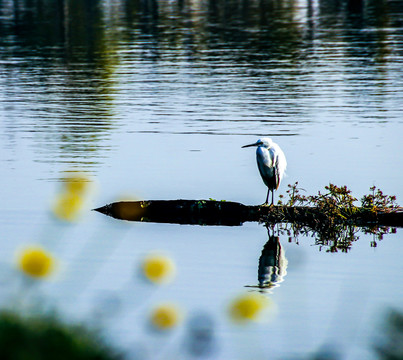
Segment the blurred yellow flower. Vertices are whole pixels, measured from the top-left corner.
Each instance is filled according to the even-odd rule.
[[[71,176],[71,177],[66,179],[65,186],[67,192],[77,194],[84,194],[88,189],[90,184],[89,180],[84,177],[75,176]]]
[[[142,264],[142,268],[143,274],[148,281],[158,284],[167,283],[172,280],[175,274],[176,270],[174,262],[168,257],[163,255],[153,254],[155,255],[150,255],[145,258]]]
[[[240,296],[233,301],[230,305],[230,309],[229,310],[232,320],[245,323],[251,321],[256,321],[261,320],[266,311],[272,305],[271,300],[259,293],[247,293]]]
[[[182,315],[179,309],[176,305],[170,304],[162,304],[153,309],[150,320],[153,327],[159,330],[166,330],[171,329],[178,325],[181,321]]]
[[[71,194],[71,193],[80,195],[84,195],[89,189],[91,184],[92,184],[89,178],[83,173],[77,171],[73,171],[70,173],[66,174],[66,175],[63,179],[66,192]]]
[[[62,220],[72,222],[78,220],[85,206],[87,196],[89,193],[90,187],[92,183],[86,175],[77,171],[73,171],[62,177],[63,183],[63,187],[61,192],[56,197],[54,205],[52,210],[56,217]]]
[[[51,254],[42,248],[38,246],[34,246],[23,249],[20,254],[18,258],[18,267],[24,274],[34,278],[44,278],[49,276],[53,272],[55,260]]]
[[[53,208],[53,212],[59,219],[72,222],[79,218],[84,205],[84,201],[81,195],[73,193],[63,193],[58,195]]]

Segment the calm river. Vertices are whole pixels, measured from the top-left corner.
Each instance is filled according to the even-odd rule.
[[[284,149],[288,163],[287,174],[276,195],[286,195],[287,185],[298,181],[302,194],[315,194],[329,184],[346,185],[359,200],[374,185],[403,203],[403,2],[388,0],[98,0],[20,1],[0,0],[0,131],[1,202],[0,299],[2,308],[9,307],[20,275],[15,268],[16,252],[25,245],[40,244],[58,258],[57,274],[49,280],[40,281],[29,301],[40,302],[45,309],[56,309],[63,317],[101,327],[104,339],[133,359],[380,359],[375,347],[382,344],[389,310],[403,311],[403,230],[379,237],[359,231],[347,250],[331,248],[331,244],[312,235],[279,234],[282,264],[277,286],[262,291],[270,301],[270,320],[255,324],[234,325],[228,315],[227,307],[238,294],[257,292],[258,278],[259,259],[269,236],[263,224],[247,223],[240,227],[206,226],[122,222],[88,210],[76,224],[57,223],[49,213],[65,171],[79,169],[96,183],[88,209],[122,199],[214,199],[261,205],[267,193],[256,166],[254,150],[240,147],[268,135]],[[176,265],[176,277],[166,286],[147,285],[138,275],[138,269],[145,256],[156,251],[167,255]],[[154,334],[147,324],[149,309],[166,301],[177,304],[184,318],[167,334]],[[205,327],[203,349],[198,352],[189,344],[193,326]]]

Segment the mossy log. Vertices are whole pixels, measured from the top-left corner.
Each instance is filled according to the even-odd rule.
[[[329,220],[328,214],[323,214],[318,208],[306,206],[272,206],[264,205],[250,206],[235,202],[208,200],[150,200],[148,201],[122,201],[109,204],[94,210],[117,219],[132,221],[184,224],[238,226],[246,222],[277,223],[294,222],[306,225],[314,225]],[[333,222],[359,226],[371,226],[375,225],[382,226],[403,227],[403,208],[384,211],[378,211],[360,208],[356,208],[355,212],[347,216],[338,216]]]

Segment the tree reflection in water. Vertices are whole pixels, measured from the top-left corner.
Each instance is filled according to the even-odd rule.
[[[266,224],[268,235],[268,239],[263,248],[259,259],[258,270],[258,285],[248,285],[245,287],[257,289],[261,292],[270,292],[271,289],[280,285],[287,274],[288,261],[285,255],[285,251],[280,242],[280,235],[287,235],[289,242],[293,241],[299,245],[298,238],[302,236],[309,236],[315,239],[315,245],[319,246],[319,251],[323,250],[334,253],[339,252],[347,253],[351,248],[353,243],[359,239],[358,232],[361,231],[365,234],[373,234],[373,239],[370,244],[371,247],[376,247],[378,241],[382,240],[384,235],[389,234],[396,233],[396,228],[384,226],[363,227],[362,228],[351,225],[346,225],[323,229],[313,229],[307,226],[296,223],[284,223],[280,224]]]
[[[373,239],[370,244],[373,248],[377,246],[377,241],[382,240],[384,235],[396,233],[396,228],[394,227],[374,225],[370,227],[360,227],[352,225],[344,225],[340,224],[332,227],[326,227],[314,228],[298,223],[288,223],[286,224],[279,224],[278,231],[280,235],[287,234],[291,242],[293,238],[296,243],[298,243],[298,238],[302,236],[309,236],[313,238],[320,251],[324,250],[332,253],[340,251],[346,253],[351,249],[353,243],[360,239],[358,235],[360,231],[365,234],[373,234]]]

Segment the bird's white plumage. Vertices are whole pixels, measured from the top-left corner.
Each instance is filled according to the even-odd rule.
[[[267,203],[270,191],[272,191],[272,204],[273,202],[273,192],[278,189],[285,172],[287,164],[286,158],[280,147],[269,138],[261,138],[255,143],[243,146],[244,147],[257,146],[256,157],[258,168],[263,181],[268,188],[267,198],[265,203]]]

